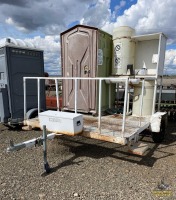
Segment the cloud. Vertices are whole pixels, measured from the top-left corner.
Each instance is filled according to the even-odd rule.
[[[122,0],[121,2],[120,0],[120,4],[115,6],[115,11],[119,11],[118,10],[126,5],[126,1]]]
[[[10,25],[15,25],[13,26],[17,27],[18,30],[24,32],[28,32],[28,30],[24,27],[18,25],[18,23],[17,23],[10,17],[6,19],[5,22]]]
[[[166,51],[165,60],[165,74],[169,75],[174,74],[176,74],[176,49],[170,49]]]
[[[90,5],[95,5],[98,1],[98,5],[102,4],[108,0],[101,0],[74,0],[76,1],[70,0],[49,0],[51,1],[43,0],[29,0],[31,1],[24,0],[10,1],[0,0],[0,17],[1,23],[5,22],[13,26],[22,31],[28,32],[33,31],[40,30],[46,34],[58,34],[62,31],[66,29],[69,24],[74,21],[78,21],[85,16]]]
[[[176,50],[174,49],[170,49],[166,51],[166,60],[165,64],[167,65],[171,65],[175,64],[176,66]]]
[[[25,6],[29,3],[28,2],[27,0],[14,0],[16,1],[10,0],[0,0],[0,5],[3,4],[11,5],[20,6]]]
[[[45,71],[49,73],[51,75],[59,75],[61,74],[61,70],[60,65],[61,67],[60,58],[60,37],[58,36],[46,36],[43,38],[39,36],[38,36],[31,39],[25,39],[25,41],[33,43],[36,47],[41,49],[44,50],[44,61]]]
[[[92,6],[84,13],[83,18],[80,19],[80,24],[82,24],[94,26],[99,28],[103,27],[106,23],[108,21],[111,19],[111,10],[109,9],[110,5],[110,0],[98,0],[97,3]]]
[[[113,27],[122,26],[130,26],[133,28],[135,28],[138,34],[144,34],[158,32],[164,32],[169,38],[169,42],[171,43],[176,42],[176,23],[175,25],[176,14],[175,9],[176,5],[176,1],[170,0],[138,0],[136,4],[132,5],[130,8],[125,10],[123,15],[121,16],[117,16],[116,21],[114,22],[107,22],[103,28],[105,30],[109,32],[112,32]]]

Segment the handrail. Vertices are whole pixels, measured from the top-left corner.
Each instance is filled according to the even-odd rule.
[[[58,80],[74,80],[75,82],[75,113],[77,113],[77,95],[78,87],[77,81],[80,80],[98,80],[99,82],[99,98],[98,117],[98,125],[99,133],[101,133],[101,116],[102,92],[102,81],[105,80],[116,80],[118,84],[118,82],[125,82],[125,91],[124,108],[123,113],[122,132],[122,136],[124,137],[125,126],[126,118],[126,113],[128,101],[129,101],[128,96],[128,85],[130,81],[130,78],[128,77],[98,77],[94,78],[74,77],[23,77],[24,93],[24,120],[28,119],[27,118],[27,105],[26,86],[26,80],[28,79],[37,80],[38,102],[38,113],[39,113],[41,109],[40,106],[40,80],[45,80],[49,79],[51,80],[55,80],[55,84],[57,84]],[[59,108],[59,93],[56,91],[57,98],[57,108]],[[56,87],[56,90],[58,89],[58,87]]]

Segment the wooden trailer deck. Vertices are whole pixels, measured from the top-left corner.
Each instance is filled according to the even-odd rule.
[[[124,145],[128,143],[127,142],[133,140],[131,139],[136,139],[140,133],[144,130],[149,127],[149,125],[150,117],[140,117],[142,118],[131,116],[127,116],[126,119],[125,130],[123,134],[122,131],[122,126],[123,116],[121,115],[112,115],[108,116],[103,116],[101,119],[101,130],[98,129],[98,119],[95,118],[91,116],[84,116],[84,130],[82,134],[80,135],[90,138],[97,139],[110,142],[116,143]]]
[[[140,133],[144,130],[149,127],[149,125],[150,117],[142,117],[126,116],[125,130],[122,134],[122,129],[123,115],[116,115],[102,116],[101,119],[101,130],[98,129],[98,119],[99,118],[88,115],[84,115],[83,118],[83,122],[84,124],[82,133],[76,134],[89,138],[96,139],[110,142],[117,143],[123,145],[127,144],[129,142],[134,139],[135,141]],[[28,126],[23,128],[31,129],[34,128],[38,128],[42,129],[40,126],[39,119],[37,118],[32,118],[34,119],[25,120],[24,124]],[[68,135],[70,136],[74,136],[73,134],[64,132],[57,132],[55,133]]]

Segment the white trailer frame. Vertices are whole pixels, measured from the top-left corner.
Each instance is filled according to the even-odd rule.
[[[99,93],[98,116],[98,128],[88,126],[84,126],[84,129],[81,135],[87,137],[107,141],[117,143],[124,145],[130,143],[132,140],[137,143],[139,134],[150,126],[150,116],[142,116],[143,98],[144,94],[144,90],[145,80],[155,80],[155,85],[153,102],[153,106],[152,113],[155,114],[155,105],[157,86],[157,80],[156,76],[150,77],[131,78],[127,76],[125,77],[107,77],[109,78],[101,77],[92,78],[72,77],[23,77],[24,89],[24,125],[30,125],[30,121],[27,117],[27,113],[26,84],[26,80],[37,80],[38,106],[38,115],[41,111],[40,102],[40,81],[50,79],[54,80],[56,84],[56,89],[57,109],[59,112],[59,94],[57,90],[57,84],[58,80],[74,80],[75,84],[75,104],[74,109],[77,114],[77,103],[78,98],[77,94],[78,88],[78,80],[97,80],[99,84]],[[110,83],[117,83],[121,82],[125,83],[124,107],[123,111],[123,115],[121,120],[115,120],[102,116],[101,108],[102,102],[102,80]],[[129,83],[138,84],[142,80],[142,88],[140,106],[140,117],[127,116],[129,102],[129,98],[128,91]],[[121,130],[115,131],[111,131],[107,129],[102,129],[102,122],[103,120],[113,124],[113,125],[117,125],[117,122],[121,124]],[[136,126],[130,129],[130,133],[127,133],[127,125],[130,121],[137,122]],[[96,119],[92,117],[91,120]],[[37,126],[42,129],[40,125]]]

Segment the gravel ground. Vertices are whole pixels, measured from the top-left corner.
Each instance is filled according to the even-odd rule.
[[[114,144],[90,139],[86,139],[79,136],[73,137],[61,136],[57,139],[48,142],[48,159],[53,171],[49,174],[45,174],[43,168],[43,160],[42,147],[34,147],[30,149],[25,149],[15,152],[7,153],[6,150],[9,144],[9,140],[12,139],[17,143],[42,135],[42,131],[28,131],[10,130],[6,127],[0,124],[0,199],[5,200],[15,199],[46,200],[75,200],[79,199],[92,200],[129,200],[131,199],[136,200],[140,199],[144,200],[157,199],[176,199],[176,127],[172,122],[167,129],[167,136],[164,142],[159,145],[153,143],[151,137],[145,137],[141,140],[149,145],[149,149],[144,156],[133,155],[127,152],[127,147],[121,146]],[[163,179],[167,189],[163,191],[159,190],[158,187]]]

